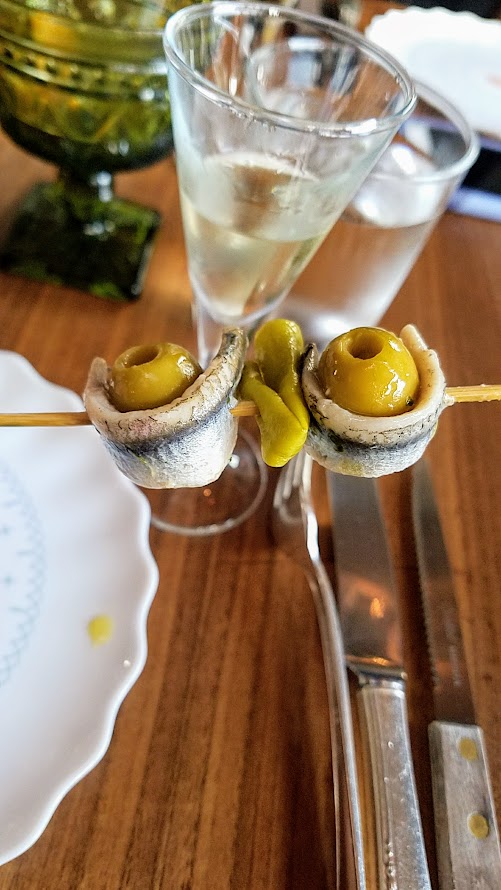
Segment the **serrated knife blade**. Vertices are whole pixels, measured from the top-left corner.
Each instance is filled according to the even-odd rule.
[[[432,667],[435,720],[430,724],[429,733],[438,870],[441,890],[501,890],[501,856],[498,831],[482,730],[476,724],[461,633],[453,580],[430,475],[425,461],[421,460],[413,467],[412,502],[414,529],[427,636]]]
[[[356,673],[360,686],[358,699],[368,742],[375,811],[378,869],[378,884],[381,890],[430,890],[430,882],[415,784],[409,735],[405,690],[406,677],[403,665],[397,592],[395,588],[377,487],[374,480],[328,473],[327,480],[333,518],[332,528],[338,601],[347,664]]]

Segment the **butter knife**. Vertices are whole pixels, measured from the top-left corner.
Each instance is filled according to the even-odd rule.
[[[361,687],[357,695],[367,732],[374,795],[379,890],[427,890],[431,888],[415,783],[409,736],[406,697],[406,675],[403,665],[397,594],[393,578],[384,525],[375,480],[327,473],[328,488],[333,516],[333,538],[339,610],[347,665],[355,672]]]
[[[441,890],[501,890],[501,857],[498,831],[482,730],[476,725],[452,577],[430,476],[423,460],[413,467],[412,495],[414,527],[427,635],[433,670],[433,693],[435,720],[430,724],[429,733],[438,869]]]

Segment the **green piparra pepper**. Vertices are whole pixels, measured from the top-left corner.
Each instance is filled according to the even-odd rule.
[[[281,467],[300,451],[305,442],[309,426],[309,415],[303,398],[298,369],[298,363],[304,348],[301,330],[297,324],[289,320],[274,319],[265,323],[256,333],[254,341],[255,361],[246,361],[239,387],[240,397],[256,402],[259,412],[257,419],[261,435],[261,448],[263,459],[269,466]]]

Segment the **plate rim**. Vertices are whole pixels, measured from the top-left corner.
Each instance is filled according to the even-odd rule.
[[[446,27],[448,43],[466,39],[471,46],[473,36],[477,42],[488,42],[501,47],[501,19],[486,19],[474,12],[467,10],[458,11],[447,9],[438,5],[424,8],[411,5],[401,9],[390,9],[373,17],[365,29],[366,37],[392,54],[406,67],[407,62],[403,54],[408,47],[417,45],[421,40],[422,36],[418,27],[419,23],[434,21],[433,38],[434,42]],[[470,124],[481,137],[501,142],[501,119],[496,130],[481,126],[478,121],[469,120]],[[443,93],[452,102],[465,114],[456,97]],[[430,80],[429,85],[441,92],[435,81]],[[392,38],[398,35],[398,46]],[[441,29],[437,36],[437,28],[440,24]],[[419,79],[426,80],[420,72]]]
[[[33,818],[29,813],[22,827],[12,840],[7,831],[3,839],[0,833],[0,866],[15,859],[30,848],[42,835],[64,797],[103,759],[110,745],[120,707],[140,676],[146,663],[148,652],[147,625],[148,617],[159,583],[159,569],[150,546],[149,537],[151,513],[149,502],[145,495],[118,470],[100,442],[96,439],[96,447],[102,452],[103,458],[120,489],[120,498],[128,498],[130,505],[134,504],[134,528],[132,532],[138,548],[134,552],[138,560],[138,576],[142,583],[142,589],[136,592],[129,628],[133,628],[134,649],[128,669],[117,676],[112,688],[103,699],[87,743],[82,749],[78,767],[69,766],[63,760],[60,771],[54,778],[50,792],[37,809]],[[35,396],[40,402],[47,401],[48,393],[62,401],[61,410],[82,410],[82,401],[77,393],[46,378],[22,354],[12,350],[0,349],[0,367],[5,377],[9,366],[24,376],[27,386],[38,390]],[[3,461],[12,469],[11,464],[2,456]],[[38,410],[44,410],[42,405]]]

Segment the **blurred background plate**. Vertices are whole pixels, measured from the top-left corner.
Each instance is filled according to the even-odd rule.
[[[146,624],[148,612],[158,584],[158,570],[149,547],[150,508],[147,500],[113,465],[93,427],[2,429],[0,436],[0,708],[2,715],[0,752],[0,865],[20,854],[38,839],[65,793],[98,763],[109,747],[118,708],[143,669],[147,653]],[[78,395],[44,380],[22,356],[0,350],[0,412],[83,410]],[[112,624],[109,636],[99,645],[90,637],[89,622],[102,615]]]
[[[470,12],[454,12],[439,7],[428,9],[410,7],[404,10],[390,10],[383,15],[375,17],[366,30],[366,36],[389,52],[405,66],[411,75],[440,92],[457,106],[480,134],[501,141],[501,21],[484,19]]]

